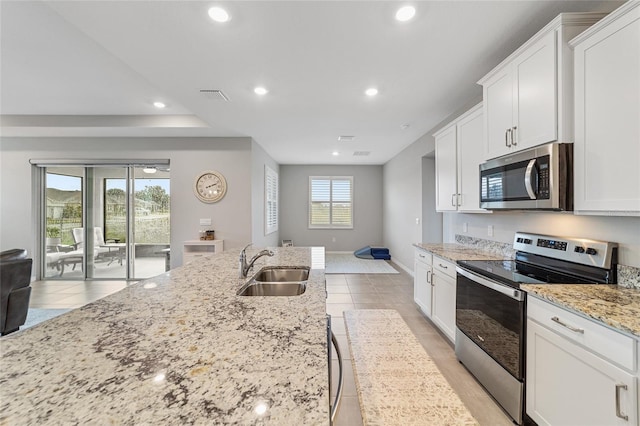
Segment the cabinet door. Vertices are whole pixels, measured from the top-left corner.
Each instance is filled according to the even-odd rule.
[[[576,93],[576,120],[574,152],[575,158],[575,210],[580,211],[606,214],[618,212],[625,214],[640,215],[640,127],[640,7],[636,8],[575,46]]]
[[[431,284],[432,276],[432,267],[423,262],[416,260],[414,266],[414,299],[426,316],[431,317],[432,313],[432,288]]]
[[[551,31],[513,60],[512,68],[513,78],[514,102],[512,135],[514,151],[557,140],[557,62],[556,31]]]
[[[435,146],[436,170],[436,211],[453,211],[457,210],[457,206],[456,195],[457,191],[456,174],[456,126],[453,125],[436,135]]]
[[[458,194],[458,210],[463,211],[487,211],[479,207],[480,200],[479,199],[480,186],[479,179],[479,165],[482,161],[483,157],[483,116],[482,109],[478,108],[475,112],[461,120],[458,124],[457,135],[457,153],[458,171],[457,176]]]
[[[495,75],[483,85],[485,134],[485,140],[484,159],[487,160],[506,154],[510,151],[510,136],[507,132],[513,125],[513,86],[509,65]]]
[[[637,425],[637,404],[638,392],[635,378],[630,374],[560,336],[531,320],[527,320],[527,339],[526,400],[527,414],[539,425],[567,425],[594,426]],[[620,417],[628,415],[628,421]]]
[[[432,277],[433,283],[433,303],[432,320],[449,338],[453,343],[455,340],[455,316],[456,294],[456,280],[436,270]]]

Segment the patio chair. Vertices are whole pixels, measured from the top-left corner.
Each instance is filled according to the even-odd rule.
[[[109,260],[110,265],[116,258],[122,265],[122,253],[123,245],[117,244],[116,240],[109,240],[109,242],[113,244],[108,244],[105,241],[102,229],[99,227],[93,227],[94,235],[94,260]],[[76,249],[81,250],[84,248],[84,228],[73,228],[72,232]]]

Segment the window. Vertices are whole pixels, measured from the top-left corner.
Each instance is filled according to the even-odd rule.
[[[310,177],[309,182],[310,187],[309,200],[309,228],[353,228],[353,177],[348,176],[344,177]]]
[[[278,230],[278,173],[273,170],[269,167],[265,165],[265,236]]]

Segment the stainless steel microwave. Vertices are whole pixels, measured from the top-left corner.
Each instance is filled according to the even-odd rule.
[[[488,209],[546,210],[573,211],[573,144],[567,143],[551,143],[490,160],[480,165],[480,207]]]

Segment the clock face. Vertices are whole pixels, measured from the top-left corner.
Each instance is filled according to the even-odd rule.
[[[194,186],[194,191],[196,195],[201,201],[209,203],[217,202],[223,198],[226,192],[227,187],[225,178],[220,173],[213,171],[202,172],[196,179]]]

